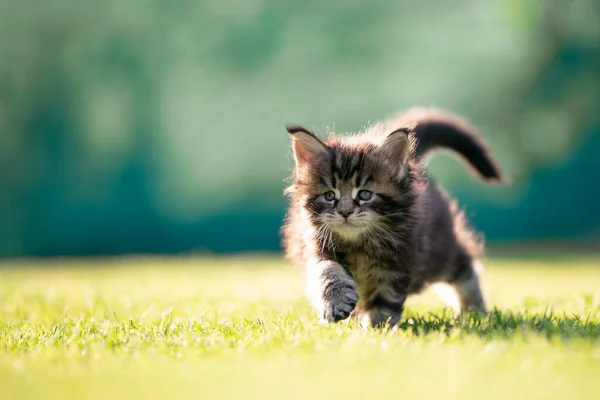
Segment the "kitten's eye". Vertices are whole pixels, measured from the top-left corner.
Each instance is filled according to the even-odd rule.
[[[335,200],[335,193],[332,191],[327,191],[329,192],[324,193],[323,197],[324,195],[325,200],[330,202]]]
[[[358,192],[358,196],[359,200],[366,201],[370,201],[373,195],[373,194],[371,191],[367,190],[361,190]]]

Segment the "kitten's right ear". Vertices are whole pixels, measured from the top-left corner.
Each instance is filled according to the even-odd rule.
[[[328,148],[314,133],[307,129],[297,125],[286,125],[286,129],[291,136],[294,155],[296,165],[302,165],[328,155]]]

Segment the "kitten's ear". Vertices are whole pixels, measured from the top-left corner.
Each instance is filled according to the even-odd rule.
[[[407,164],[410,153],[410,141],[409,136],[413,130],[409,128],[405,127],[396,130],[389,134],[384,141],[381,148],[388,160],[392,162],[398,161],[402,165]]]
[[[322,157],[326,157],[328,154],[328,149],[326,145],[318,139],[316,135],[307,129],[297,125],[286,125],[286,129],[291,136],[294,155],[296,165],[302,165]]]

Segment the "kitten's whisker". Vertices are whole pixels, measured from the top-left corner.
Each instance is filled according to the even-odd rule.
[[[397,212],[396,213],[392,213],[381,215],[385,218],[396,217],[406,217],[410,216],[410,213],[406,212]]]
[[[332,253],[333,251],[334,257],[335,255],[335,245],[333,237],[332,229],[331,228],[327,231],[329,231],[329,239],[331,243]]]
[[[388,249],[393,250],[390,243],[387,243],[387,240],[379,233],[374,229],[370,229],[372,228],[376,228],[377,226],[373,224],[367,225],[367,227],[368,232],[372,235],[372,236],[374,240],[372,241],[377,242],[378,242],[385,245]]]
[[[321,248],[321,253],[323,253],[325,248],[326,243],[325,239],[324,234],[327,228],[327,224],[322,224],[324,225],[319,226],[315,232],[314,233],[315,239],[316,237],[317,242],[320,242]]]
[[[404,239],[406,238],[406,234],[404,232],[400,231],[394,231],[375,225],[375,228],[382,232],[384,234],[393,242]]]

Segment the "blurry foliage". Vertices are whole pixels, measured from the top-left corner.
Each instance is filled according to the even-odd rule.
[[[467,116],[481,130],[514,182],[513,188],[483,188],[455,161],[441,156],[431,161],[430,170],[477,213],[475,221],[491,240],[591,234],[600,224],[593,202],[600,194],[600,169],[594,155],[600,147],[600,3],[592,0],[568,1],[382,1],[283,2],[272,0],[121,2],[1,0],[0,13],[0,255],[43,254],[91,254],[137,252],[178,252],[193,249],[228,251],[278,248],[277,232],[286,204],[281,192],[291,164],[283,124],[290,121],[311,125],[324,134],[331,126],[341,132],[358,130],[367,123],[416,104],[444,107]],[[561,214],[570,226],[554,218]]]

